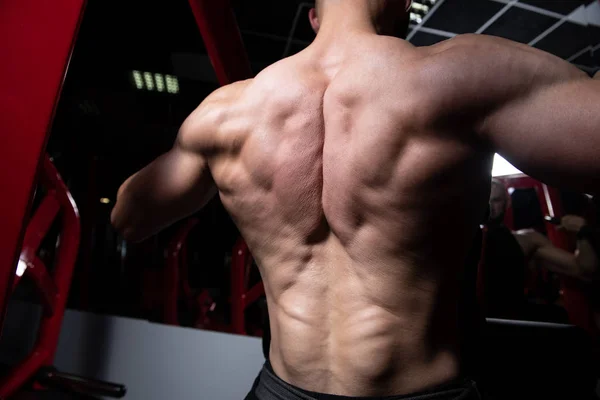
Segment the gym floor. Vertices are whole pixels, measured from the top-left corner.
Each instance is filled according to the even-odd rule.
[[[94,314],[68,310],[65,315],[54,365],[61,371],[127,385],[127,400],[155,400],[242,399],[248,393],[264,361],[260,339],[152,323],[142,320]],[[40,309],[32,304],[12,301],[0,346],[0,363],[11,364],[28,351]]]

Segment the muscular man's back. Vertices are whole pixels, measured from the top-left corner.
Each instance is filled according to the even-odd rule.
[[[459,374],[457,293],[466,253],[488,200],[492,154],[497,151],[527,174],[546,182],[593,194],[600,185],[600,139],[600,84],[559,58],[521,44],[480,35],[464,35],[430,47],[416,49],[404,41],[377,34],[392,34],[408,17],[408,0],[318,0],[322,22],[311,9],[311,24],[318,33],[316,40],[304,51],[265,70],[253,80],[228,86],[210,95],[185,122],[172,149],[123,183],[112,216],[113,224],[130,240],[139,240],[200,209],[217,191],[240,229],[258,263],[264,280],[271,320],[272,339],[270,357],[277,380],[266,366],[256,392],[263,398],[302,398],[290,384],[304,390],[354,396],[404,394],[451,380]],[[475,394],[470,384],[455,384],[443,398]]]
[[[447,381],[457,374],[456,282],[489,189],[489,158],[479,156],[468,133],[439,128],[435,124],[417,72],[425,53],[395,39],[366,35],[353,37],[352,55],[342,51],[319,58],[309,50],[272,66],[253,79],[224,90],[202,108],[205,116],[214,113],[212,124],[218,125],[215,154],[208,161],[223,202],[240,229],[260,267],[268,298],[272,337],[270,359],[279,377],[302,388],[320,392],[360,395],[400,394]]]

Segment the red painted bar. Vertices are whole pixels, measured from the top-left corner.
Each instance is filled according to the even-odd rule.
[[[25,274],[26,278],[34,282],[34,286],[41,302],[45,315],[49,317],[54,316],[54,308],[55,300],[58,294],[56,287],[45,265],[39,258],[35,257],[32,262],[28,262]]]
[[[34,182],[60,93],[84,7],[84,0],[3,0],[0,4],[0,59],[0,74],[2,81],[0,89],[0,158],[2,165],[0,169],[0,183],[3,189],[0,222],[0,240],[2,244],[0,252],[0,326],[3,319],[25,231],[24,220],[29,210],[34,186]]]
[[[208,53],[219,82],[222,86],[252,77],[252,73],[250,65],[235,17],[229,0],[188,0]]]
[[[21,253],[20,258],[26,262],[33,262],[36,256],[36,253],[42,241],[47,233],[60,210],[60,205],[53,192],[48,194],[41,202],[37,208],[33,216],[30,220],[27,227],[24,239],[24,243],[27,243],[27,248],[24,247]]]
[[[218,80],[221,85],[226,85],[234,82],[252,77],[252,73],[247,54],[245,50],[238,26],[229,0],[216,1],[212,0],[188,0],[191,7]],[[245,241],[241,237],[234,247],[232,257],[231,286],[231,313],[233,333],[245,334],[244,317],[246,289],[244,284],[245,280],[246,263],[251,256]]]
[[[179,325],[178,316],[178,301],[180,297],[180,288],[187,303],[191,301],[192,292],[189,286],[187,275],[188,266],[187,255],[187,246],[186,242],[190,232],[200,221],[196,218],[190,218],[186,222],[179,230],[167,248],[167,254],[166,267],[164,276],[163,311],[163,318],[165,323],[176,326]]]
[[[79,215],[75,204],[64,183],[47,155],[44,160],[40,176],[41,183],[47,190],[47,197],[54,197],[55,201],[60,207],[59,214],[52,208],[46,207],[43,212],[47,214],[31,221],[35,226],[27,231],[36,233],[26,236],[27,241],[23,245],[22,259],[28,264],[28,276],[32,277],[34,285],[41,297],[45,312],[41,320],[36,342],[33,349],[28,357],[11,369],[9,374],[0,380],[0,398],[7,398],[16,392],[24,383],[29,381],[42,366],[51,366],[57,345],[63,317],[79,246],[80,228]],[[47,216],[51,215],[60,218],[60,242],[54,262],[54,270],[51,276],[45,269],[45,265],[35,255],[42,240],[51,224]],[[42,201],[42,204],[53,204],[49,201]],[[42,227],[46,227],[46,232],[41,231]],[[32,255],[33,259],[27,259]]]
[[[264,285],[263,282],[259,282],[246,292],[246,293],[243,297],[244,303],[243,301],[244,308],[246,308],[253,303],[259,299],[260,297],[265,295]]]
[[[249,250],[243,238],[240,237],[236,243],[232,251],[231,274],[231,321],[233,333],[244,335],[246,334],[244,313],[246,304],[244,300],[246,289],[244,283],[244,279],[248,256],[250,258]]]

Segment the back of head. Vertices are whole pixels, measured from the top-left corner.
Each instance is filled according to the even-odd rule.
[[[326,13],[329,6],[338,5],[342,3],[346,6],[363,7],[368,11],[376,27],[378,34],[403,38],[407,36],[409,21],[409,12],[412,0],[315,0],[316,14],[320,20]]]
[[[489,202],[489,209],[490,213],[488,222],[494,224],[494,223],[499,224],[503,221],[507,206],[508,206],[510,197],[509,196],[505,186],[500,180],[493,178],[491,184],[491,188]]]

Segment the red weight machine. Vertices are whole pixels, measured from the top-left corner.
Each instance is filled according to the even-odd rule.
[[[41,186],[48,192],[45,196],[31,218],[26,230],[25,237],[19,260],[19,267],[13,280],[12,291],[16,288],[22,277],[26,277],[33,282],[43,308],[43,315],[39,330],[37,343],[29,356],[10,372],[12,373],[0,383],[0,397],[7,397],[27,381],[42,367],[51,363],[55,353],[78,249],[80,229],[79,216],[76,205],[49,158],[45,157],[41,175]],[[60,217],[61,227],[54,270],[51,276],[45,264],[38,256],[38,251],[54,220]]]
[[[41,301],[43,312],[35,345],[28,356],[10,370],[9,374],[0,380],[0,398],[5,398],[13,395],[27,383],[33,381],[37,389],[48,387],[73,393],[99,395],[114,397],[124,397],[126,390],[124,386],[89,379],[59,372],[52,365],[58,342],[67,299],[79,246],[80,226],[78,210],[68,190],[50,159],[46,155],[40,175],[40,186],[46,193],[28,223],[19,259],[17,271],[12,283],[11,292],[13,292],[24,276],[32,282]],[[49,272],[45,264],[37,254],[55,219],[59,219],[61,228],[58,237],[52,272]]]
[[[189,0],[190,5],[218,80],[221,85],[226,85],[239,80],[247,79],[253,76],[249,61],[229,1]],[[262,283],[248,289],[249,267],[252,263],[252,258],[245,242],[240,238],[232,250],[231,291],[231,327],[211,325],[213,329],[227,331],[233,333],[246,334],[244,313],[247,307],[265,293]],[[196,222],[192,221],[181,230],[169,249],[168,264],[169,281],[170,289],[164,318],[172,323],[176,323],[176,304],[178,296],[178,285],[176,277],[177,271],[183,271],[187,268],[181,265],[183,258],[181,252],[185,252],[185,238]],[[200,298],[190,299],[190,289],[184,283],[181,289],[188,302],[196,302],[206,316],[206,305],[210,306],[210,301],[205,292]],[[185,278],[186,272],[181,272]]]
[[[245,241],[240,237],[234,247],[232,255],[231,304],[232,333],[246,334],[245,313],[247,308],[265,294],[264,286],[262,281],[249,288],[249,281],[250,273],[253,262],[252,256]],[[257,336],[262,336],[262,332],[257,332]]]
[[[0,181],[4,189],[0,237],[0,329],[3,323],[9,297],[20,277],[16,277],[18,263],[25,265],[24,274],[32,279],[41,297],[45,313],[35,350],[28,358],[16,367],[0,385],[0,397],[4,398],[18,391],[26,381],[37,377],[40,382],[53,382],[59,386],[95,386],[97,393],[104,395],[122,395],[120,387],[111,387],[92,381],[83,382],[45,367],[50,365],[56,347],[79,240],[79,222],[76,209],[51,162],[42,158],[83,13],[85,0],[3,0],[0,5],[0,53],[6,61],[0,64],[0,72],[4,79],[0,93],[0,157],[4,168],[0,168]],[[191,7],[219,81],[223,85],[251,77],[250,66],[229,1],[189,0]],[[35,253],[47,228],[59,213],[62,217],[62,229],[56,269],[51,277]],[[42,171],[43,183],[49,187],[48,194],[25,229],[25,225],[30,211],[38,171]],[[235,302],[235,315],[240,315],[239,308],[248,299],[240,294],[240,302]],[[233,330],[243,332],[237,319]],[[237,293],[240,280],[235,280]]]
[[[49,129],[51,125],[84,7],[83,0],[38,1],[34,0],[4,0],[0,6],[0,53],[5,61],[0,64],[0,72],[4,78],[0,95],[0,159],[3,165],[0,169],[0,181],[4,189],[2,201],[2,227],[0,233],[0,326],[3,318],[12,288],[25,230],[25,221],[30,209],[38,169],[41,165]]]
[[[23,275],[31,280],[41,300],[43,314],[34,348],[27,357],[11,369],[0,381],[0,398],[11,396],[22,389],[26,383],[34,382],[38,388],[42,385],[72,392],[114,396],[124,396],[124,387],[85,379],[56,371],[51,365],[57,345],[79,242],[80,225],[77,210],[66,187],[49,159],[41,156],[44,150],[84,7],[83,0],[40,1],[28,0],[6,0],[0,4],[0,53],[7,62],[0,63],[0,71],[4,78],[0,95],[0,145],[0,159],[4,165],[0,170],[0,181],[4,189],[2,201],[2,227],[0,237],[0,329],[3,324],[9,298]],[[44,264],[36,254],[53,221],[60,217],[61,228],[53,272],[49,273]],[[33,196],[38,180],[47,192],[35,213],[30,217]]]
[[[6,308],[5,300],[11,286],[24,233],[23,223],[30,206],[36,173],[43,153],[70,59],[84,9],[85,0],[5,0],[1,2],[0,23],[0,53],[7,62],[0,63],[0,71],[4,77],[0,102],[3,111],[0,116],[1,145],[0,158],[6,168],[0,168],[0,181],[10,195],[3,198],[2,228],[0,232],[0,241],[3,245],[0,254],[0,310],[3,315]],[[201,33],[219,82],[224,85],[252,76],[250,65],[229,1],[188,0]],[[43,69],[39,66],[43,59]]]
[[[205,329],[244,335],[248,334],[245,313],[246,309],[260,298],[265,295],[263,282],[259,282],[250,287],[250,274],[253,267],[253,259],[245,241],[240,237],[232,249],[231,258],[231,271],[229,305],[230,315],[221,319],[231,321],[226,324],[209,315],[215,308],[215,303],[206,289],[201,289],[197,294],[189,285],[188,274],[187,249],[189,232],[201,222],[196,218],[189,218],[175,235],[167,250],[166,267],[164,273],[164,283],[165,287],[163,300],[164,308],[163,314],[164,322],[173,325],[179,325],[178,314],[178,305],[181,301],[194,314],[195,326]],[[252,333],[261,336],[262,332],[256,330]]]
[[[178,304],[180,300],[183,300],[189,310],[194,310],[203,317],[198,316],[197,319],[204,320],[204,316],[208,312],[201,306],[209,300],[203,293],[196,296],[189,285],[187,255],[187,239],[190,232],[200,221],[196,218],[189,218],[176,234],[167,248],[166,264],[164,272],[163,316],[163,321],[168,324],[173,325],[179,325],[179,319]]]

